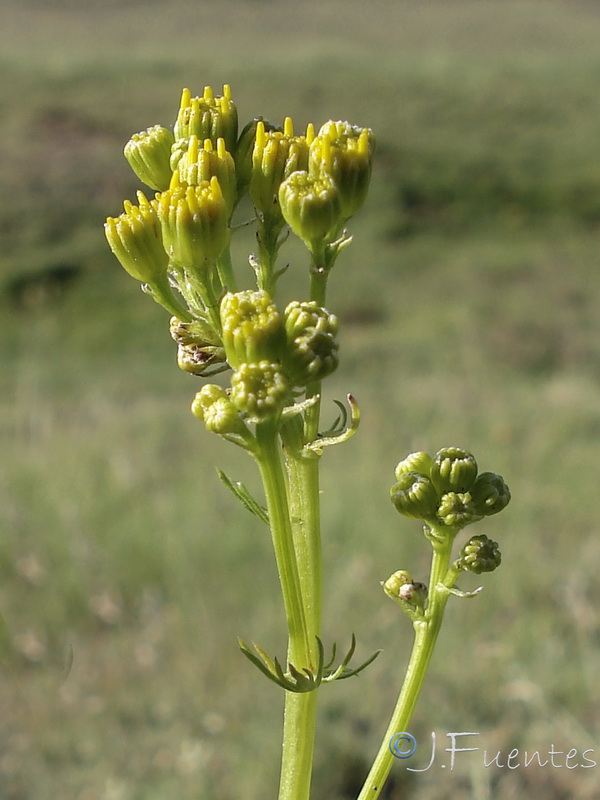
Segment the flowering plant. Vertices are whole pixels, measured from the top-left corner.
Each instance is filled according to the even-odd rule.
[[[312,125],[297,136],[288,117],[280,129],[257,117],[239,131],[237,110],[227,85],[219,97],[208,86],[200,98],[184,90],[173,131],[157,126],[133,136],[125,148],[126,157],[139,179],[157,193],[150,200],[140,190],[137,206],[126,200],[121,216],[107,219],[105,230],[110,248],[127,272],[171,315],[170,332],[177,345],[177,363],[182,370],[203,378],[229,373],[220,383],[205,383],[192,400],[192,413],[213,433],[245,450],[256,462],[264,488],[264,505],[243,485],[220,473],[222,480],[244,506],[270,528],[280,581],[289,639],[285,658],[270,656],[261,647],[240,641],[241,652],[269,679],[286,691],[279,800],[307,800],[310,794],[317,700],[321,686],[361,673],[379,653],[357,666],[351,665],[356,645],[354,636],[346,653],[337,663],[335,645],[329,660],[321,637],[322,581],[319,475],[320,460],[326,448],[346,442],[359,428],[359,407],[350,393],[333,427],[323,432],[320,422],[322,383],[338,366],[338,319],[327,307],[327,280],[341,252],[351,243],[347,223],[359,211],[367,196],[375,147],[372,131],[343,122],[328,121],[316,132]],[[445,447],[433,456],[414,452],[398,464],[390,499],[401,514],[424,521],[423,531],[433,550],[428,586],[399,569],[382,584],[385,592],[411,620],[415,633],[414,645],[396,707],[359,799],[378,798],[395,758],[387,744],[409,724],[450,596],[468,597],[454,585],[461,571],[490,572],[500,564],[499,547],[484,535],[473,536],[452,561],[454,539],[465,526],[503,510],[511,496],[501,476],[480,471],[473,455],[459,447]],[[310,259],[306,297],[278,306],[278,284],[286,269],[278,266],[278,255],[291,231],[306,245]],[[252,288],[240,290],[230,251],[236,209],[247,195],[253,207],[258,251],[248,258],[255,277]]]

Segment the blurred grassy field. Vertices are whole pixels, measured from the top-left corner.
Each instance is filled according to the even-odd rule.
[[[260,113],[275,122],[290,113],[298,126],[332,117],[372,126],[379,138],[372,195],[352,227],[355,239],[332,275],[330,298],[342,321],[342,365],[327,386],[330,399],[352,392],[360,402],[364,420],[358,436],[323,459],[327,639],[342,643],[356,632],[361,656],[383,646],[385,651],[361,678],[323,690],[314,797],[353,798],[388,719],[410,641],[410,627],[381,593],[379,581],[401,567],[424,579],[428,553],[417,526],[398,518],[387,498],[396,462],[410,450],[456,444],[474,449],[482,467],[503,473],[514,492],[510,509],[481,528],[501,544],[505,562],[476,600],[452,602],[412,731],[424,742],[435,731],[479,731],[482,749],[599,750],[598,634],[600,530],[596,508],[600,438],[600,98],[600,11],[594,2],[478,2],[474,0],[273,3],[266,0],[223,0],[219,3],[5,0],[0,35],[0,138],[1,334],[0,608],[3,618],[0,695],[0,800],[252,800],[276,795],[282,698],[242,660],[236,635],[283,654],[285,645],[275,572],[266,530],[236,505],[216,479],[215,465],[257,487],[251,463],[203,431],[187,410],[197,384],[176,368],[165,314],[140,292],[107,252],[101,225],[138,188],[120,152],[130,133],[155,123],[172,124],[181,90],[231,82],[242,120]],[[387,800],[417,796],[425,800],[597,796],[596,769],[488,768],[466,756],[453,773],[394,771]],[[303,254],[293,249],[289,293],[304,284]],[[251,238],[239,243],[240,261],[252,246]]]

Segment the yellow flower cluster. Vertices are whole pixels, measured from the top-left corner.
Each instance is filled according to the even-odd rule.
[[[138,191],[138,205],[126,200],[122,215],[106,220],[105,233],[112,251],[126,271],[172,315],[171,333],[178,346],[178,364],[184,371],[203,376],[232,367],[237,382],[230,392],[250,414],[250,398],[266,399],[253,405],[263,413],[280,406],[292,389],[321,379],[337,367],[336,319],[312,298],[294,310],[294,333],[286,338],[285,315],[276,310],[274,289],[283,270],[275,268],[278,251],[285,238],[285,223],[304,241],[314,259],[315,253],[328,254],[323,272],[329,270],[347,241],[342,228],[364,201],[369,183],[374,143],[372,131],[329,120],[316,134],[312,123],[298,136],[288,116],[280,129],[257,116],[238,132],[238,112],[227,84],[219,97],[207,86],[201,96],[193,98],[188,88],[183,91],[177,118],[171,130],[158,125],[134,135],[124,148],[125,156],[138,178],[157,193],[150,198]],[[255,210],[259,256],[250,258],[256,273],[258,291],[238,292],[230,252],[234,212],[246,195]],[[266,385],[280,375],[278,369],[257,367],[282,363],[289,374],[276,387]],[[220,413],[218,425],[209,415],[211,429],[223,430],[231,421]],[[241,365],[252,365],[252,369],[242,382]],[[223,396],[218,397],[221,413],[226,405]],[[303,319],[306,329],[295,330]],[[250,302],[252,314],[243,311]],[[210,399],[204,396],[202,410]]]

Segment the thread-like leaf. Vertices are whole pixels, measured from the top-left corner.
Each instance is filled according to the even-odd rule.
[[[246,509],[256,516],[267,525],[269,525],[269,519],[267,510],[254,499],[245,485],[239,481],[233,482],[222,470],[217,469],[218,476],[222,482],[236,497]]]

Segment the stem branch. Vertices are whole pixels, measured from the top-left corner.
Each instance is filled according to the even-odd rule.
[[[389,748],[390,739],[397,733],[406,731],[423,684],[442,622],[446,603],[449,596],[448,588],[443,585],[443,580],[447,572],[451,555],[453,537],[446,535],[443,542],[433,542],[433,555],[430,574],[429,601],[423,620],[419,620],[414,623],[415,637],[402,688],[395,708],[375,760],[357,800],[377,800],[394,763],[394,758]]]

